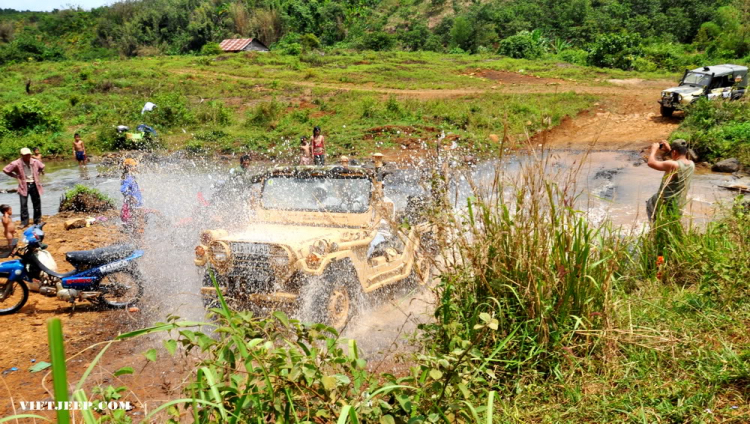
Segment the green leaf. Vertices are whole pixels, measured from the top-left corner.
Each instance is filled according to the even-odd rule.
[[[289,320],[287,316],[284,312],[280,311],[274,311],[272,315],[278,319],[285,327],[289,327]]]
[[[434,380],[438,380],[442,378],[443,374],[440,370],[436,369],[431,369],[429,372],[430,377],[434,379]]]
[[[470,397],[470,393],[467,387],[464,383],[460,383],[459,382],[458,387],[465,399],[469,399]]]
[[[131,367],[123,367],[118,370],[114,372],[114,376],[118,376],[128,374],[132,374],[134,373],[134,369]]]
[[[324,376],[321,380],[323,385],[326,390],[330,391],[336,388],[337,386],[337,381],[338,381],[335,376]]]
[[[157,357],[157,353],[156,349],[153,349],[153,348],[143,353],[147,360],[152,361],[150,362],[155,362]]]
[[[395,424],[395,419],[390,415],[384,415],[379,419],[380,424]]]
[[[173,356],[175,353],[177,345],[177,341],[172,339],[171,339],[163,341],[164,345],[164,346],[168,353]]]
[[[33,373],[35,373],[46,369],[50,367],[52,363],[41,361],[30,367],[29,371]]]

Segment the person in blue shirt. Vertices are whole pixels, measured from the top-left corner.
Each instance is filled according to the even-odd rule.
[[[133,232],[137,235],[142,235],[144,228],[143,199],[141,191],[134,174],[137,164],[134,159],[128,158],[123,161],[123,171],[120,190],[124,197],[123,206],[121,212],[121,219],[127,229]]]

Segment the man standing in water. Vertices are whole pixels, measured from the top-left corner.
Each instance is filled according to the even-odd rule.
[[[32,158],[32,153],[30,149],[23,147],[20,151],[21,157],[8,165],[2,170],[5,174],[18,180],[18,186],[17,190],[20,200],[20,210],[22,226],[25,227],[29,225],[28,198],[31,197],[33,208],[33,220],[34,224],[40,224],[42,214],[40,197],[43,192],[43,188],[41,184],[40,175],[44,173],[45,165],[39,160]]]
[[[312,151],[313,157],[313,161],[315,165],[325,165],[325,139],[321,134],[321,130],[319,126],[315,126],[313,132],[313,136],[311,140]]]
[[[649,219],[652,223],[663,214],[671,217],[678,218],[682,216],[682,210],[686,203],[687,193],[695,168],[694,162],[687,158],[688,148],[687,142],[681,138],[673,141],[671,145],[665,141],[661,143],[653,143],[650,152],[647,164],[650,168],[664,172],[659,191],[647,201],[647,211]],[[658,160],[656,156],[658,150],[662,150],[670,155],[670,160]]]

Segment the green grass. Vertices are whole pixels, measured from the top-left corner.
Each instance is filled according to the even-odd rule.
[[[274,157],[294,154],[299,136],[309,134],[313,125],[320,125],[329,141],[330,153],[366,154],[379,149],[400,148],[398,137],[373,134],[369,129],[390,125],[422,128],[417,136],[402,140],[408,147],[443,131],[456,133],[463,143],[477,146],[481,150],[497,148],[487,144],[486,137],[490,133],[517,135],[542,129],[544,117],[551,117],[552,124],[591,106],[595,96],[566,94],[561,87],[558,94],[530,94],[507,89],[498,82],[469,75],[479,69],[495,69],[584,82],[636,76],[647,78],[674,77],[668,74],[642,74],[567,65],[553,59],[529,61],[486,56],[450,55],[421,52],[355,53],[341,51],[327,55],[286,56],[277,54],[239,54],[213,58],[185,56],[85,62],[49,62],[17,64],[4,67],[0,80],[0,103],[17,106],[30,98],[37,99],[52,122],[62,122],[62,129],[6,129],[0,121],[0,158],[14,158],[21,147],[38,145],[46,156],[68,156],[74,131],[81,133],[92,154],[117,148],[111,128],[122,123],[133,127],[143,122],[153,125],[160,134],[160,144],[172,149],[186,148],[194,152],[231,152],[254,151]],[[139,113],[145,101],[154,101],[160,108],[145,117]],[[225,135],[217,140],[200,140],[195,134],[221,131]],[[273,114],[258,118],[258,109],[275,104]],[[31,79],[31,97],[25,92],[25,80]],[[412,90],[429,90],[417,95]],[[451,89],[450,97],[440,93]],[[549,93],[559,91],[551,86]]]

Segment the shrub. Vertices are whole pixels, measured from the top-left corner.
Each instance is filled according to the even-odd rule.
[[[97,189],[88,187],[77,183],[72,189],[65,192],[61,197],[59,209],[60,212],[68,211],[83,212],[103,212],[109,210],[115,209],[115,204],[114,200],[107,196]]]
[[[625,70],[633,69],[636,58],[643,56],[643,50],[641,45],[639,36],[625,33],[619,34],[603,34],[598,36],[594,42],[589,45],[589,63],[595,66],[613,68],[617,68]]]
[[[441,37],[434,35],[430,35],[425,42],[423,49],[427,51],[439,52],[443,52],[444,48]]]
[[[377,51],[385,51],[389,50],[393,47],[394,43],[394,38],[389,34],[382,31],[378,31],[365,34],[362,40],[362,44],[365,49]]]
[[[541,44],[531,36],[533,35],[525,30],[517,34],[504,39],[500,43],[498,49],[498,54],[514,58],[535,59],[541,57],[544,52]]]
[[[218,55],[223,53],[223,51],[220,46],[219,43],[214,42],[210,42],[205,44],[201,47],[200,54],[208,56],[209,55]]]
[[[4,107],[2,111],[2,119],[7,130],[20,133],[36,132],[57,131],[62,130],[62,122],[59,117],[36,99],[32,98],[13,104]]]
[[[255,106],[255,108],[247,114],[247,118],[245,124],[247,126],[254,126],[267,128],[275,124],[276,121],[282,116],[283,106],[280,102],[274,100],[266,102],[262,102]]]
[[[185,97],[177,93],[173,92],[171,93],[156,95],[153,101],[157,106],[153,111],[147,113],[147,118],[156,125],[166,128],[184,125],[190,125],[195,121],[195,117],[188,107],[186,101]]]
[[[315,34],[309,33],[300,37],[300,41],[299,42],[305,50],[310,50],[319,48],[321,44],[319,40]]]
[[[196,118],[198,122],[206,124],[224,125],[228,125],[232,123],[234,113],[231,109],[225,106],[223,102],[219,101],[207,101],[198,106],[196,113]]]
[[[564,61],[570,63],[583,66],[587,65],[588,61],[588,52],[584,50],[580,49],[566,49],[561,51],[558,55],[559,58]]]

